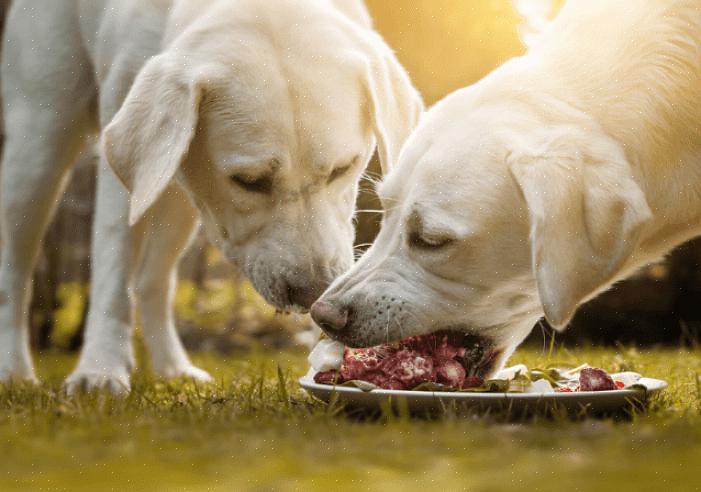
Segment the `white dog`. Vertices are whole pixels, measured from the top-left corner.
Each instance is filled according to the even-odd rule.
[[[454,93],[429,111],[402,151],[399,163],[378,189],[386,211],[383,227],[375,244],[347,274],[338,279],[312,308],[313,317],[333,337],[353,346],[366,346],[442,329],[459,330],[478,336],[490,356],[483,375],[489,376],[502,365],[543,314],[554,327],[564,328],[579,305],[680,243],[701,233],[701,5],[698,0],[570,0],[527,55],[509,62],[472,87]]]
[[[128,389],[132,365],[132,297],[137,299],[145,338],[151,352],[155,371],[165,377],[186,376],[205,381],[210,376],[191,364],[176,334],[171,309],[178,260],[201,218],[210,237],[230,260],[238,264],[268,301],[282,309],[308,307],[330,282],[352,264],[353,216],[358,180],[377,143],[384,168],[392,164],[422,111],[422,102],[394,55],[370,26],[367,12],[361,0],[15,0],[9,15],[3,52],[2,89],[7,135],[2,165],[2,253],[0,275],[0,380],[35,378],[29,350],[27,320],[32,273],[42,235],[71,168],[88,134],[104,129],[102,139],[105,157],[99,171],[97,206],[92,257],[93,275],[86,341],[77,367],[67,381],[68,389],[106,387],[116,392]]]

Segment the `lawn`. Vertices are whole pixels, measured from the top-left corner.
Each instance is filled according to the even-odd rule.
[[[130,397],[120,400],[104,395],[87,395],[71,400],[60,393],[60,382],[74,361],[70,356],[52,353],[38,354],[39,371],[46,384],[39,388],[9,387],[0,392],[0,490],[339,490],[343,489],[398,490],[584,490],[699,490],[701,486],[701,396],[698,377],[701,372],[701,349],[586,349],[548,353],[534,349],[522,349],[511,361],[540,366],[549,359],[585,361],[611,369],[625,368],[670,380],[670,389],[654,400],[648,413],[627,418],[573,420],[534,418],[513,422],[499,416],[482,417],[449,415],[433,420],[388,416],[372,419],[352,418],[310,400],[294,382],[306,369],[304,355],[298,352],[244,354],[223,358],[204,354],[195,359],[217,377],[217,384],[198,388],[189,383],[166,384],[140,372]]]

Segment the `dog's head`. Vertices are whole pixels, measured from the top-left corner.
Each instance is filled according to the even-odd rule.
[[[352,346],[368,346],[440,330],[456,330],[471,335],[465,339],[483,345],[477,352],[486,362],[481,375],[490,376],[509,356],[543,314],[557,328],[565,327],[577,307],[615,277],[636,245],[641,227],[652,214],[620,146],[586,118],[573,116],[551,117],[537,105],[503,95],[485,100],[477,89],[459,92],[430,110],[403,150],[399,163],[378,189],[385,211],[383,226],[375,244],[349,272],[337,280],[312,308],[312,315],[331,336]]]
[[[335,277],[348,269],[353,261],[353,219],[358,181],[377,144],[384,170],[396,161],[400,147],[422,113],[422,101],[390,50],[376,34],[347,17],[326,2],[291,1],[275,3],[242,0],[238,2],[222,2],[201,16],[170,44],[166,51],[146,62],[121,109],[104,132],[103,145],[108,163],[131,193],[130,222],[134,225],[172,183],[181,186],[199,209],[208,235],[232,262],[238,264],[268,301],[282,309],[308,308]]]

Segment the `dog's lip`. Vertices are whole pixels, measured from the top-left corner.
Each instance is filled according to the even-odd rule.
[[[474,376],[485,378],[491,375],[503,350],[497,346],[494,340],[486,335],[480,334],[466,327],[452,327],[436,330],[431,333],[447,332],[464,337],[459,345],[466,349],[464,357],[464,362],[467,372],[467,376]]]
[[[493,376],[497,367],[497,362],[504,349],[494,348],[486,354],[485,358],[480,361],[477,367],[475,367],[470,371],[471,375],[480,377],[484,379],[488,379]]]
[[[305,315],[309,313],[311,309],[303,307],[296,304],[292,304],[287,306],[286,305],[285,312],[289,314],[295,313],[293,314],[300,314]]]
[[[283,308],[278,308],[280,307],[275,308],[275,313],[279,315],[290,315],[294,314],[305,315],[310,311],[295,305],[287,306]]]
[[[288,300],[282,300],[285,302],[279,304],[275,302],[274,306],[277,314],[298,314],[305,315],[309,313],[310,309],[299,305],[295,304]]]
[[[298,314],[308,314],[311,309],[300,305],[292,301],[289,291],[287,291],[283,296],[282,302],[283,306],[278,306],[278,310],[287,314],[293,313]]]

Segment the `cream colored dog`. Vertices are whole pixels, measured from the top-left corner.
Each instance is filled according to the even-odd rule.
[[[206,381],[210,376],[191,364],[176,334],[171,310],[176,278],[176,265],[201,217],[209,236],[232,262],[238,264],[268,301],[282,309],[308,308],[330,281],[352,265],[353,217],[358,180],[377,143],[384,168],[392,164],[423,109],[421,101],[393,54],[371,27],[367,12],[361,0],[15,0],[9,15],[3,52],[2,89],[7,135],[2,166],[2,253],[0,273],[0,380],[36,378],[29,353],[27,319],[32,275],[40,240],[72,166],[88,135],[103,128],[104,159],[99,171],[97,206],[92,257],[93,275],[86,339],[79,363],[67,382],[68,389],[106,387],[116,392],[128,389],[132,365],[132,299],[138,301],[145,340],[151,352],[155,371],[165,377],[187,376]]]
[[[378,189],[386,211],[383,227],[375,244],[349,272],[337,280],[312,309],[312,316],[335,338],[353,346],[366,346],[443,329],[464,331],[476,335],[495,357],[482,371],[487,377],[502,365],[543,314],[554,327],[565,328],[578,306],[680,243],[701,233],[701,6],[697,0],[569,0],[558,17],[526,55],[509,62],[472,87],[454,93],[431,109],[402,151],[400,162]]]

